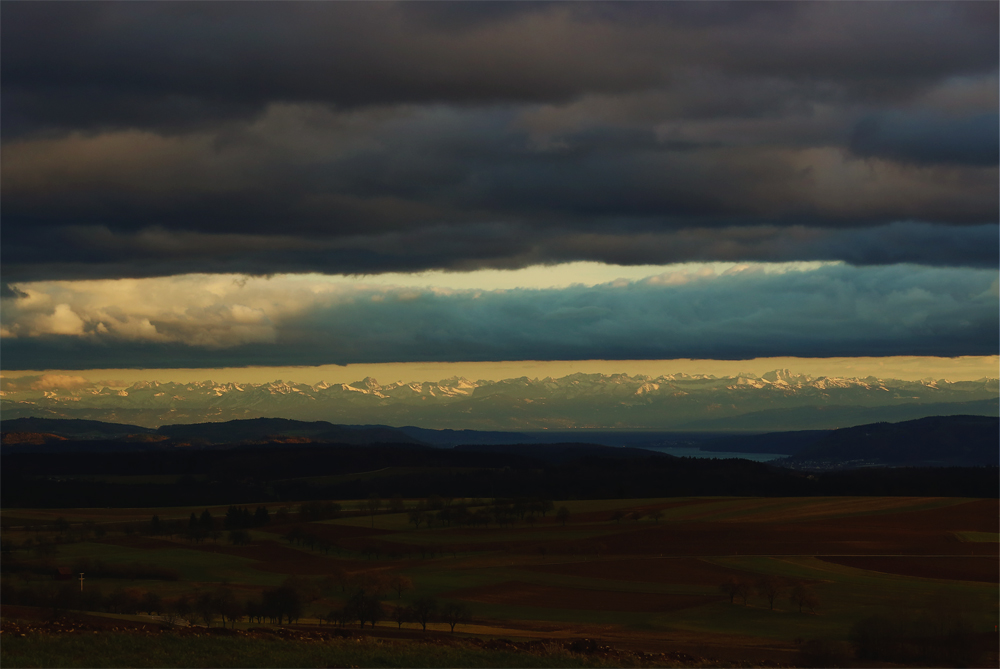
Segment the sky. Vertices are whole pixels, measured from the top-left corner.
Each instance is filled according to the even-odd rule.
[[[998,134],[998,6],[995,2],[735,3],[294,3],[55,3],[5,2],[0,27],[0,214],[0,363],[5,375],[50,370],[189,370],[206,378],[301,370],[300,381],[329,370],[392,369],[402,378],[419,370],[477,369],[578,368],[586,361],[611,361],[640,373],[689,364],[731,370],[740,361],[810,360],[814,369],[942,369],[942,378],[996,365],[1000,344]]]

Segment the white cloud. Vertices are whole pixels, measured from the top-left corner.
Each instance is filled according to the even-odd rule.
[[[765,356],[988,355],[997,349],[998,314],[995,271],[901,266],[857,268],[839,264],[807,263],[780,265],[716,263],[658,267],[644,278],[609,278],[628,268],[603,267],[588,276],[567,274],[571,268],[555,268],[555,275],[568,286],[537,289],[540,274],[512,272],[491,288],[485,288],[494,277],[445,274],[412,276],[409,283],[388,286],[364,279],[310,275],[280,275],[268,278],[227,275],[189,275],[154,279],[32,283],[17,286],[30,296],[3,302],[5,327],[20,341],[56,336],[90,345],[101,341],[139,343],[155,353],[157,345],[180,344],[209,360],[213,351],[231,350],[230,363],[239,364],[243,350],[266,351],[271,364],[308,364],[432,360],[748,358]],[[446,286],[453,278],[479,288]]]
[[[555,290],[603,287],[621,289],[636,283],[665,287],[715,279],[736,272],[778,273],[811,271],[825,263],[689,263],[670,266],[620,266],[591,262],[577,262],[512,270],[482,270],[464,273],[435,271],[412,274],[391,274],[355,277],[312,275],[281,275],[267,278],[236,275],[186,275],[162,278],[37,282],[18,285],[27,297],[4,301],[4,337],[32,337],[55,335],[154,343],[175,343],[214,348],[275,342],[283,325],[310,314],[335,310],[358,299],[381,303],[388,298],[391,303],[416,302],[426,298],[463,300],[501,295],[508,290]],[[568,306],[563,313],[577,310]]]
[[[82,335],[84,331],[84,321],[72,309],[68,303],[57,304],[52,314],[40,316],[35,320],[35,333],[40,334],[73,335]]]

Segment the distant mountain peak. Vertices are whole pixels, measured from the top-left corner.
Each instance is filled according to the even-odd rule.
[[[366,377],[360,381],[349,384],[347,384],[355,388],[374,391],[381,390],[382,387],[377,380],[371,377]]]

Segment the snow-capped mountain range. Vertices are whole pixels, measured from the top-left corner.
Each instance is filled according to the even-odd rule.
[[[927,415],[965,413],[995,415],[999,379],[953,382],[938,380],[909,381],[875,378],[815,377],[777,370],[762,375],[744,374],[728,377],[678,374],[655,377],[623,374],[574,374],[560,378],[487,380],[472,381],[458,377],[434,382],[381,384],[370,377],[351,384],[306,384],[280,381],[258,384],[141,382],[122,388],[99,386],[71,389],[29,389],[8,382],[2,394],[3,419],[23,417],[81,418],[156,427],[165,424],[204,422],[263,417],[279,417],[302,420],[324,420],[341,424],[413,425],[430,428],[507,430],[607,428],[674,430],[693,429],[735,429],[748,421],[760,423],[759,429],[793,429],[839,427],[837,423],[856,424],[853,419],[837,417],[846,414],[872,420],[900,420]]]

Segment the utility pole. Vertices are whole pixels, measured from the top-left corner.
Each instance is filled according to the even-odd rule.
[[[80,573],[79,579],[80,583],[80,591],[83,592],[84,574],[85,573]]]

